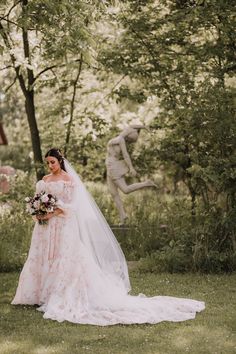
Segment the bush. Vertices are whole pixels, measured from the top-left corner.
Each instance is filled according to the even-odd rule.
[[[201,206],[199,206],[195,218],[189,217],[189,210],[184,210],[177,212],[173,203],[169,208],[170,212],[172,208],[172,216],[169,217],[169,230],[173,232],[167,232],[166,244],[161,246],[158,250],[151,251],[145,258],[141,259],[140,268],[143,271],[149,271],[153,272],[158,271],[180,272],[187,271],[194,271],[218,273],[221,272],[232,272],[236,270],[236,261],[235,226],[234,222],[236,215],[233,209],[228,215],[222,210],[214,207],[207,211]]]
[[[0,250],[0,271],[11,271],[16,270],[21,268],[24,263],[26,259],[30,243],[32,229],[33,227],[33,222],[29,216],[25,214],[23,210],[20,208],[18,203],[11,203],[10,210],[1,215],[0,220],[1,235]]]
[[[185,247],[186,246],[177,241],[178,242],[171,242],[160,250],[154,252],[149,255],[145,258],[141,259],[140,266],[140,270],[144,272],[168,272],[172,273],[179,272],[183,272],[187,271],[191,269],[191,265],[190,261],[191,257],[186,257]]]
[[[196,209],[196,216],[191,215],[191,200],[183,196],[174,197],[170,195],[165,195],[151,191],[140,191],[124,197],[125,208],[130,216],[128,224],[123,228],[118,225],[118,215],[106,186],[99,183],[87,183],[88,188],[111,226],[128,260],[140,260],[140,271],[157,272],[163,271],[174,272],[199,271],[204,272],[231,272],[236,270],[236,240],[235,223],[236,213],[234,208],[227,213],[218,206],[214,205],[207,210],[200,203]],[[0,217],[1,238],[0,253],[0,270],[12,270],[22,267],[29,247],[33,224],[32,220],[24,211],[24,197],[34,193],[34,178],[24,173],[19,173],[17,178],[13,182],[11,192],[4,197],[11,211],[8,217],[4,216]]]
[[[34,176],[32,176],[25,172],[18,170],[16,176],[11,177],[10,182],[11,187],[9,193],[0,195],[0,228],[1,232],[0,253],[0,271],[10,271],[19,269],[23,266],[29,248],[33,224],[31,217],[25,213],[25,197],[33,195],[35,190],[34,186],[35,182]]]
[[[170,195],[163,195],[146,189],[124,197],[125,208],[130,216],[128,224],[124,227],[114,226],[113,230],[128,260],[140,260],[140,270],[153,272],[157,271],[180,272],[190,271],[213,272],[231,272],[236,270],[236,238],[235,225],[236,211],[233,209],[227,213],[217,205],[213,205],[206,209],[204,205],[199,203],[196,208],[196,216],[191,215],[191,200],[185,196],[181,195],[174,197]],[[90,184],[90,189],[100,207],[111,225],[117,224],[117,213],[105,186],[97,184]]]
[[[34,168],[32,160],[29,154],[30,148],[27,144],[19,144],[15,145],[10,145],[2,147],[0,145],[1,157],[0,159],[1,165],[9,165],[17,169],[30,172],[31,170],[32,172]]]

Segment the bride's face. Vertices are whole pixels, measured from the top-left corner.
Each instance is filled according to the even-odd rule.
[[[49,157],[46,157],[46,161],[49,169],[51,172],[51,173],[55,174],[59,172],[60,172],[61,168],[60,164],[57,158],[51,156],[47,156]]]

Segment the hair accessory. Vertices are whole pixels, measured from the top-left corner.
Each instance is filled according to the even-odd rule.
[[[57,151],[59,155],[63,160],[64,158],[64,156],[62,154],[60,149],[57,149]]]

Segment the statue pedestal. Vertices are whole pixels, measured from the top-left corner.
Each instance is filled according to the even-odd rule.
[[[121,225],[117,224],[118,225],[110,225],[110,227],[114,233],[115,235],[119,235],[126,236],[127,232],[134,228],[133,224],[132,226],[126,225],[125,224]]]
[[[118,225],[110,225],[110,228],[113,230],[122,230],[120,229],[125,230],[132,228],[128,225],[124,225],[126,224],[121,225],[117,224]]]

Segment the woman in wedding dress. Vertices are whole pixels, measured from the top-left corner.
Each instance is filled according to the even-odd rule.
[[[118,324],[124,324],[157,323],[163,321],[182,321],[195,318],[196,313],[202,311],[205,307],[204,302],[194,300],[164,296],[147,297],[142,294],[135,296],[129,295],[130,285],[126,261],[123,253],[109,226],[93,199],[68,161],[63,157],[58,149],[52,148],[44,155],[51,173],[36,183],[36,193],[43,191],[56,196],[58,200],[56,210],[40,218],[48,220],[47,225],[41,225],[36,221],[33,232],[31,244],[27,259],[21,272],[16,293],[12,303],[15,305],[20,304],[39,305],[38,310],[44,312],[43,317],[61,322],[66,320],[74,323],[98,325],[103,326]]]

